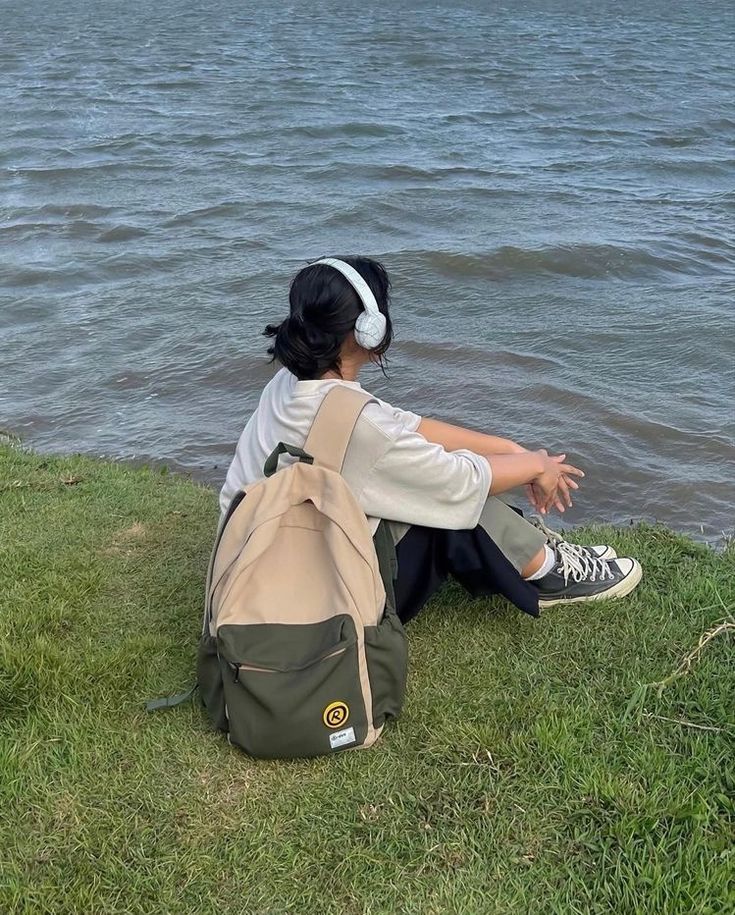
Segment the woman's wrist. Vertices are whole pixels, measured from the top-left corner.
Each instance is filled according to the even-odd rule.
[[[533,454],[537,460],[536,467],[538,468],[536,473],[530,482],[532,482],[548,470],[549,459],[547,453],[542,450],[540,451],[528,452],[526,453]]]
[[[546,469],[546,458],[537,452],[527,451],[523,453],[503,454],[489,454],[485,456],[490,465],[492,476],[490,494],[494,495],[531,482],[543,474]]]

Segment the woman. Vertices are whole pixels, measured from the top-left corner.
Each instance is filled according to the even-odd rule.
[[[641,569],[636,559],[618,558],[609,546],[587,547],[569,543],[539,522],[530,523],[496,496],[523,485],[533,506],[544,515],[554,507],[563,512],[584,473],[566,461],[566,456],[528,450],[507,439],[472,431],[394,407],[376,398],[360,414],[342,472],[375,530],[380,519],[390,520],[399,563],[395,591],[398,614],[404,622],[413,618],[450,573],[475,596],[501,593],[526,612],[538,616],[539,608],[557,603],[625,596],[641,581]],[[279,441],[302,447],[323,397],[334,384],[361,388],[357,380],[361,368],[370,361],[381,365],[393,337],[389,306],[390,281],[382,264],[365,257],[325,258],[300,270],[290,286],[290,315],[278,325],[268,325],[264,333],[275,341],[267,352],[283,366],[263,390],[258,406],[241,435],[219,500],[223,513],[236,492],[262,478],[265,460]]]

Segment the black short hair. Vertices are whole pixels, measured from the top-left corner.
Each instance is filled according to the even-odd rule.
[[[292,281],[289,293],[290,314],[281,324],[269,324],[264,331],[264,336],[274,338],[274,344],[267,349],[272,360],[277,360],[300,380],[318,379],[330,370],[340,374],[340,352],[345,339],[354,328],[356,320],[363,310],[360,298],[350,283],[339,271],[328,265],[311,264],[298,272]],[[346,256],[338,258],[354,268],[368,284],[376,300],[379,309],[386,319],[386,332],[380,344],[372,350],[382,368],[384,355],[392,342],[393,332],[389,311],[391,283],[382,263],[367,257]]]

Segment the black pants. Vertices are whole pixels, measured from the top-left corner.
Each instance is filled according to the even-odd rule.
[[[452,531],[413,526],[396,546],[398,570],[394,587],[398,616],[405,623],[414,618],[430,598],[451,575],[473,596],[488,596],[498,593],[504,596],[522,610],[533,616],[539,616],[538,591],[522,577],[483,528],[479,526],[471,530]]]

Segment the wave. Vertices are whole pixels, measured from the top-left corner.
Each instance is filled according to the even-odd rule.
[[[79,202],[62,205],[54,204],[46,204],[36,207],[16,207],[14,211],[16,215],[40,217],[49,216],[59,216],[68,219],[90,219],[107,216],[115,211],[116,207],[99,205]]]
[[[10,223],[0,227],[0,238],[37,242],[42,238],[65,236],[72,239],[106,242],[117,242],[133,240],[147,235],[149,231],[143,228],[125,224],[120,224],[109,227],[84,219],[73,218],[59,221],[26,221]]]
[[[66,281],[74,281],[75,285],[79,286],[83,284],[96,282],[97,278],[94,273],[73,266],[63,270],[56,267],[34,266],[15,268],[0,268],[0,283],[12,289],[35,286],[44,284],[57,289]]]
[[[692,146],[704,139],[709,135],[703,129],[695,130],[688,134],[667,134],[659,135],[643,140],[646,145],[657,147],[676,148],[682,148]]]
[[[146,236],[149,233],[145,229],[136,226],[120,224],[102,232],[97,240],[105,242],[115,242],[131,240]]]
[[[440,367],[442,371],[453,372],[460,368],[472,367],[476,370],[516,367],[526,371],[545,370],[564,365],[561,360],[553,356],[507,348],[498,350],[490,350],[486,348],[465,343],[446,343],[431,341],[407,340],[397,343],[397,351],[412,361],[430,363],[435,371]]]
[[[121,159],[120,161],[106,161],[76,165],[62,166],[14,166],[7,169],[13,176],[29,179],[54,181],[59,180],[82,178],[102,173],[109,176],[151,171],[160,172],[170,172],[171,165],[163,160],[159,163],[145,162],[139,162]]]
[[[164,228],[179,226],[194,225],[206,220],[215,220],[221,217],[231,217],[242,216],[246,209],[246,204],[241,201],[225,201],[220,203],[175,214],[163,223]]]
[[[503,246],[487,253],[463,254],[444,251],[421,251],[404,252],[402,257],[419,264],[422,269],[433,270],[446,276],[460,276],[484,279],[504,279],[520,276],[551,274],[588,279],[629,279],[647,277],[662,273],[685,273],[681,259],[675,256],[662,256],[641,248],[627,247],[622,245],[579,243],[566,245],[555,245],[532,249],[513,246]]]
[[[381,122],[344,121],[339,123],[316,125],[297,124],[284,127],[280,132],[286,135],[293,134],[312,139],[332,139],[336,137],[351,139],[370,138],[383,138],[403,136],[408,132],[407,127]]]

